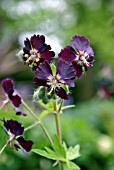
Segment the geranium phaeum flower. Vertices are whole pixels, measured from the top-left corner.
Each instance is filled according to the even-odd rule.
[[[19,108],[20,104],[21,106],[22,101],[21,97],[18,93],[14,88],[14,83],[12,79],[8,78],[7,78],[3,80],[2,81],[2,85],[6,94],[8,98],[11,102],[14,107],[15,107],[16,113],[17,115],[21,115],[26,116],[26,114],[22,112],[18,109],[16,108]]]
[[[74,36],[72,40],[70,42],[72,46],[67,46],[63,49],[61,51],[58,56],[64,60],[71,62],[72,62],[73,65],[77,73],[77,75],[76,75],[78,78],[81,77],[83,70],[86,71],[91,67],[93,66],[94,59],[95,59],[93,50],[92,49],[90,46],[90,43],[88,39],[83,36],[79,36],[78,35]]]
[[[24,127],[21,126],[21,123],[18,122],[11,119],[12,120],[7,120],[7,121],[3,119],[2,121],[4,122],[4,127],[3,127],[6,133],[9,137],[9,141],[8,139],[9,144],[12,149],[16,149],[17,150],[21,148],[25,151],[23,152],[28,152],[30,151],[33,144],[33,142],[29,140],[29,141],[24,139],[21,135],[22,135],[24,131]]]
[[[45,60],[46,60],[50,63],[53,59],[53,58],[55,55],[56,54],[52,51],[50,51],[51,49],[50,45],[47,45],[45,42],[45,37],[42,35],[33,35],[30,39],[26,38],[26,40],[24,42],[25,45],[23,49],[23,59],[25,62],[26,63],[34,69],[32,70],[36,70],[37,66],[42,62]]]
[[[64,99],[68,99],[68,95],[62,86],[63,85],[67,85],[71,87],[74,87],[74,81],[76,74],[72,64],[68,62],[61,59],[60,59],[57,64],[56,69],[56,73],[54,76],[53,74],[50,66],[48,62],[46,61],[45,61],[39,65],[37,69],[36,70],[36,74],[34,78],[34,84],[38,85],[39,86],[45,86],[49,88],[50,90],[49,94],[51,94],[52,90],[53,91],[61,98]]]

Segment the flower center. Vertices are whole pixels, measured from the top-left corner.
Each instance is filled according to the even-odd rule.
[[[33,62],[35,66],[36,65],[38,64],[36,64],[40,59],[40,53],[39,55],[38,50],[34,49],[31,49],[30,52],[30,56],[27,54],[25,54],[25,57],[29,59],[26,60],[27,63],[29,63]]]
[[[81,51],[77,53],[76,58],[77,56],[76,61],[78,61],[78,65],[79,63],[82,67],[84,63],[86,66],[89,66],[89,64],[87,60],[89,57],[87,53],[83,51]]]
[[[49,93],[48,93],[50,96],[51,92],[56,88],[54,87],[59,87],[61,83],[63,83],[59,74],[58,74],[55,76],[50,75],[48,78],[48,83],[47,84],[51,86],[51,89]]]

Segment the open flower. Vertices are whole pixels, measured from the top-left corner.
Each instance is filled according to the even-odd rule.
[[[32,70],[36,70],[37,66],[42,62],[45,60],[46,60],[50,63],[53,59],[53,58],[55,55],[56,54],[52,51],[49,50],[51,50],[51,46],[46,44],[45,41],[45,37],[42,35],[33,35],[30,39],[26,38],[26,40],[24,42],[25,45],[22,51],[23,56],[22,57],[25,63],[26,63],[34,69]]]
[[[93,66],[94,59],[95,59],[93,50],[92,49],[90,46],[90,43],[88,39],[83,36],[81,36],[75,35],[71,41],[70,42],[72,46],[67,46],[63,49],[61,51],[58,56],[64,60],[71,62],[72,62],[73,65],[77,73],[77,76],[78,78],[81,77],[83,71],[87,71],[89,68]]]
[[[12,105],[16,108],[15,109],[17,115],[21,115],[26,116],[26,114],[22,112],[19,108],[20,104],[21,106],[22,101],[21,97],[18,92],[14,89],[14,83],[12,79],[8,78],[2,80],[2,85],[7,96],[7,99],[11,101]]]
[[[72,64],[68,62],[61,59],[60,59],[57,64],[55,73],[53,73],[51,67],[47,61],[45,61],[39,65],[37,69],[36,70],[36,74],[34,78],[34,84],[38,85],[39,86],[45,86],[49,88],[50,90],[49,94],[54,91],[60,98],[64,99],[68,99],[68,95],[66,91],[63,86],[64,85],[68,85],[70,87],[74,87],[74,81],[76,74]]]
[[[10,148],[18,150],[19,149],[23,149],[25,153],[30,151],[32,147],[33,143],[31,140],[26,140],[20,135],[22,135],[24,131],[24,127],[21,126],[21,123],[18,122],[11,119],[12,120],[7,120],[7,121],[3,119],[2,120],[4,123],[4,127],[3,127],[6,133],[9,137],[8,143],[10,146]]]

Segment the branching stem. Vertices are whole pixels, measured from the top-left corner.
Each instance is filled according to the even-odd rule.
[[[23,130],[26,131],[27,131],[31,129],[40,124],[40,122],[37,122],[33,124],[34,125],[28,126],[28,127]]]
[[[46,136],[52,146],[53,143],[50,136],[49,135],[48,131],[46,129],[41,121],[39,121],[37,117],[34,113],[24,101],[22,99],[22,102],[25,107],[35,119],[36,121],[37,119],[37,124],[39,124],[41,127]],[[33,126],[32,124],[30,128],[28,126],[29,129],[35,126],[37,125],[35,124]]]

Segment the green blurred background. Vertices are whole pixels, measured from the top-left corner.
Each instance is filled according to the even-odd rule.
[[[76,160],[76,163],[80,166],[82,170],[114,170],[114,101],[113,97],[114,91],[113,79],[114,57],[114,0],[0,0],[0,79],[8,77],[13,78],[15,82],[15,86],[26,101],[33,109],[33,110],[39,114],[41,110],[37,103],[31,102],[34,89],[32,81],[34,74],[29,67],[25,66],[16,56],[22,47],[24,39],[34,34],[44,34],[46,38],[46,43],[51,45],[52,49],[56,52],[56,57],[62,48],[69,44],[69,42],[74,35],[83,35],[89,38],[91,45],[95,52],[96,60],[92,69],[88,70],[86,76],[83,75],[80,79],[76,80],[76,88],[71,90],[72,94],[69,101],[66,103],[76,104],[76,108],[68,110],[63,113],[61,121],[63,138],[69,146],[71,145],[80,144],[81,150],[81,157]],[[0,158],[0,170],[52,170],[50,169],[57,170],[59,167],[51,168],[53,162],[40,157],[32,153],[25,155],[20,151],[13,151],[6,147],[6,149]],[[41,148],[49,144],[39,126],[35,128],[25,133],[26,138],[33,140],[35,143],[34,148],[38,147]],[[25,117],[17,117],[9,104],[5,109],[5,112],[0,114],[0,118],[4,116],[7,120],[11,118],[17,119],[26,126],[30,125],[35,120],[32,120],[31,116]],[[49,116],[44,121],[52,136],[53,136],[55,128],[53,116]],[[1,127],[0,132],[0,147],[1,149],[5,142],[3,129]],[[107,97],[106,95],[106,91],[100,91],[102,84],[112,94]],[[1,105],[4,98],[4,93],[1,87],[0,89],[0,103]]]

